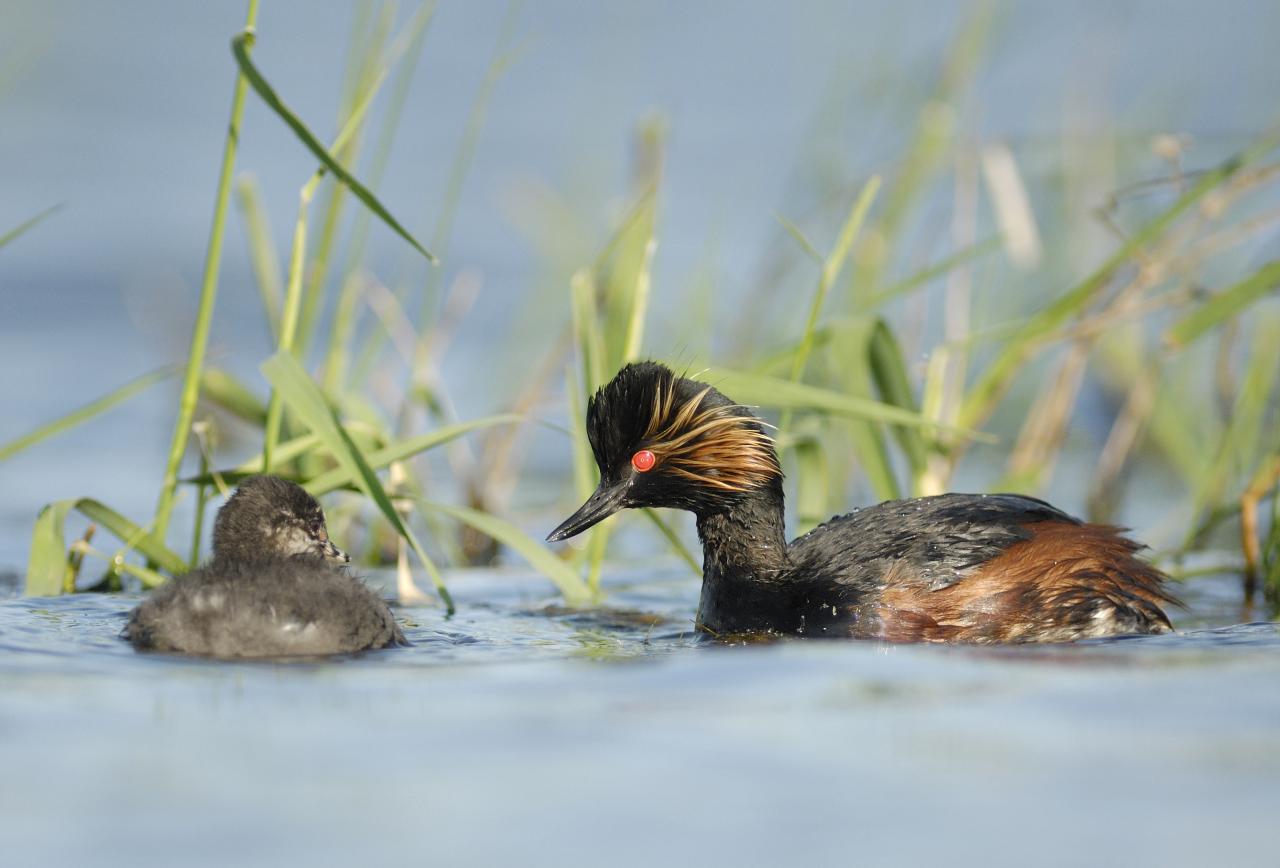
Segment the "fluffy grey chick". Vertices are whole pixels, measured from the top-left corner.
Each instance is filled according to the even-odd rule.
[[[138,649],[228,658],[255,658],[327,655],[407,644],[386,603],[342,567],[350,559],[329,540],[322,510],[314,498],[293,482],[266,475],[245,479],[216,516],[213,540],[213,557],[209,563],[158,588],[133,611],[122,635]]]

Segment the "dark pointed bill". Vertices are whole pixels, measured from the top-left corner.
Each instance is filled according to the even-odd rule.
[[[325,540],[322,551],[323,555],[326,559],[342,563],[350,563],[350,556],[339,548],[330,540]]]
[[[547,541],[554,542],[565,540],[588,529],[624,507],[625,485],[607,486],[603,482],[585,503],[573,514],[548,535]]]

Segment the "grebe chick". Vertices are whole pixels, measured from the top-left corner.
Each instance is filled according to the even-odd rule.
[[[220,510],[215,521],[211,562],[158,588],[133,611],[122,635],[138,649],[228,658],[253,658],[329,655],[407,644],[386,603],[342,567],[350,559],[329,540],[321,505],[299,485],[266,475],[245,479]]]
[[[698,626],[717,635],[762,632],[808,636],[846,636],[908,642],[1052,642],[1137,633],[1164,633],[1173,629],[1162,607],[1177,602],[1164,588],[1165,575],[1133,554],[1142,547],[1112,527],[1084,523],[1038,499],[1011,494],[950,494],[882,503],[835,518],[788,544],[785,537],[782,474],[774,446],[757,417],[710,386],[677,375],[658,363],[628,364],[589,401],[585,425],[602,480],[591,498],[547,537],[550,542],[567,539],[625,507],[671,507],[694,512],[704,557]]]

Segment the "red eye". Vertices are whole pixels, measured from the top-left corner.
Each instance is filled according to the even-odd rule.
[[[631,461],[633,467],[640,472],[646,472],[652,469],[656,463],[656,456],[651,450],[639,450],[632,456]]]

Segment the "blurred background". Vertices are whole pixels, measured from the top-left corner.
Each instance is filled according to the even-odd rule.
[[[883,181],[826,310],[834,317],[882,316],[893,332],[918,398],[927,402],[929,377],[975,380],[977,368],[929,372],[938,345],[978,333],[973,360],[994,358],[1005,330],[1075,287],[1208,170],[1257,144],[1277,120],[1279,6],[1266,0],[1037,2],[531,3],[441,2],[424,31],[421,55],[405,51],[367,120],[368,140],[350,164],[362,178],[375,171],[379,199],[443,260],[433,271],[401,240],[350,202],[333,229],[335,260],[314,313],[317,336],[331,332],[344,272],[363,281],[354,330],[370,361],[342,387],[354,403],[413,391],[396,355],[393,295],[422,332],[435,329],[422,422],[385,412],[407,431],[516,406],[567,430],[580,425],[563,396],[578,387],[569,329],[571,276],[592,264],[640,202],[651,202],[654,248],[643,354],[697,371],[708,364],[787,375],[786,353],[801,339],[819,271],[796,234],[826,256],[869,178]],[[10,0],[0,30],[0,234],[54,205],[60,209],[0,250],[0,444],[156,368],[184,360],[195,310],[235,69],[229,43],[244,22],[243,2],[97,4]],[[1209,348],[1170,361],[1173,378],[1148,377],[1163,332],[1207,293],[1246,278],[1276,254],[1275,195],[1264,166],[1170,245],[1212,249],[1190,265],[1131,252],[1125,268],[1160,267],[1186,297],[1165,307],[1093,307],[1124,321],[1078,353],[1079,340],[1029,355],[1003,400],[968,420],[1000,438],[951,450],[931,442],[929,463],[912,472],[896,451],[890,463],[905,493],[933,483],[966,490],[1012,485],[1136,527],[1161,547],[1178,546],[1197,517],[1237,496],[1266,450],[1275,386],[1264,384],[1254,450],[1213,498],[1195,486],[1211,469],[1192,464],[1227,432],[1254,333],[1229,332]],[[92,495],[141,521],[153,508],[173,427],[179,378],[171,378],[83,426],[37,444],[0,465],[0,565],[20,568],[39,507],[56,499]],[[418,6],[268,0],[261,9],[253,58],[285,101],[327,142],[350,104],[352,62],[404,39]],[[467,499],[537,529],[573,502],[570,440],[562,430],[526,426],[502,496],[473,498],[452,468],[492,459],[480,448],[431,472],[423,484],[435,499]],[[230,214],[209,361],[264,397],[258,365],[275,350],[249,242],[265,235],[242,203]],[[241,190],[256,189],[280,272],[287,262],[299,195],[316,162],[279,118],[250,93],[236,165]],[[849,458],[871,448],[857,431],[823,429],[821,475],[837,483],[800,501],[815,517],[886,494]],[[1114,477],[1142,483],[1094,491],[1101,458],[1135,400],[1142,431]],[[217,420],[228,466],[256,452],[256,434],[211,403],[197,414]],[[818,355],[806,379],[845,392],[837,357]],[[1235,387],[1214,386],[1213,360],[1223,355]],[[303,358],[317,372],[325,363],[322,336]],[[320,194],[310,222],[321,233],[327,192]],[[1275,317],[1274,295],[1255,299],[1262,317]],[[1048,431],[1028,431],[1027,420],[1060,418]],[[1042,395],[1066,395],[1059,405],[1036,405]]]

